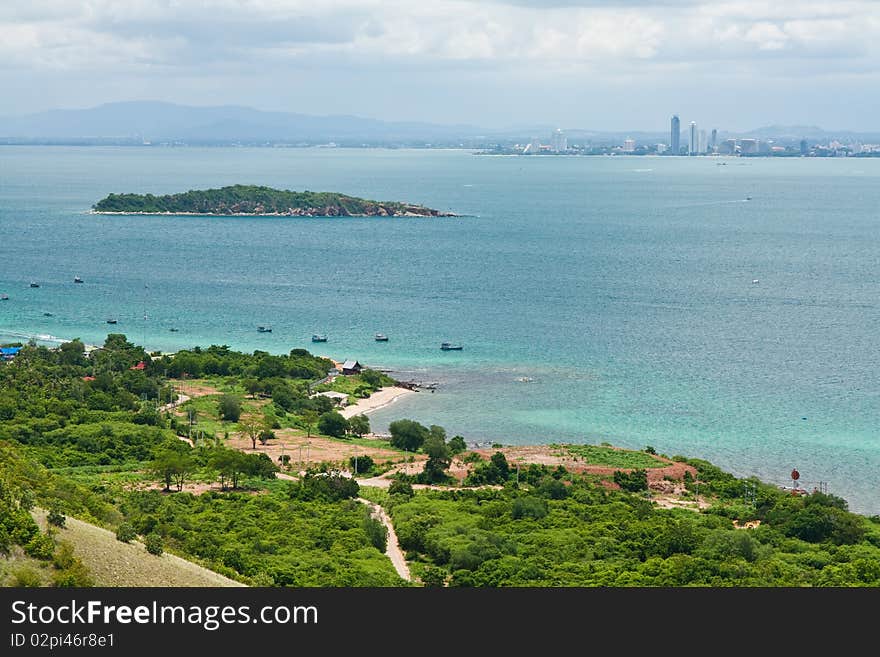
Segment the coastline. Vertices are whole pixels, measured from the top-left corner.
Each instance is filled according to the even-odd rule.
[[[303,217],[326,218],[340,218],[351,217],[355,218],[376,217],[393,217],[458,218],[464,215],[449,212],[427,213],[405,212],[380,214],[382,213],[351,213],[334,215],[305,212],[263,212],[257,213],[253,212],[237,213],[233,212],[227,213],[195,212],[157,212],[135,211],[104,211],[90,210],[85,214],[100,215],[131,216],[183,216],[206,217]]]
[[[396,401],[406,396],[417,394],[416,391],[406,388],[395,386],[391,386],[382,388],[365,399],[360,399],[355,403],[345,407],[340,410],[340,414],[347,419],[360,414],[366,415],[381,408],[385,408]]]

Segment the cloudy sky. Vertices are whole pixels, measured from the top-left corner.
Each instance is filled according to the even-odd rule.
[[[597,130],[666,130],[670,114],[726,130],[743,130],[774,123],[818,125],[829,129],[880,130],[880,1],[864,1],[642,0],[75,0],[0,0],[0,115],[22,114],[52,108],[87,107],[110,101],[152,99],[199,105],[233,104],[313,114],[351,114],[389,120],[415,120],[497,127],[538,123]]]

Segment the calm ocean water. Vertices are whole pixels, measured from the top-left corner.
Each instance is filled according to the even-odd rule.
[[[420,393],[374,414],[372,423],[380,431],[399,416],[440,425],[473,441],[610,443],[706,458],[735,473],[783,484],[795,466],[808,488],[823,482],[859,513],[880,513],[875,477],[880,468],[880,351],[877,340],[880,197],[880,159],[726,159],[723,167],[710,158],[531,158],[475,156],[462,151],[1,147],[0,157],[0,294],[0,339],[35,336],[101,341],[112,330],[154,350],[213,344],[281,352],[297,347],[395,370],[399,377],[439,383],[437,393]],[[235,183],[342,192],[382,200],[407,200],[470,216],[452,219],[379,219],[132,217],[88,215],[90,205],[112,191],[167,193]],[[445,340],[464,344],[462,352],[440,352]],[[309,342],[314,331],[329,334],[325,345]],[[387,344],[373,341],[375,331],[389,335]],[[260,324],[273,326],[273,333],[256,333]]]

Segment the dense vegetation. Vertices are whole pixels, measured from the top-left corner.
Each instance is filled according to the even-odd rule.
[[[198,496],[187,493],[164,495],[154,490],[126,494],[120,506],[126,518],[138,533],[147,534],[155,532],[161,536],[166,547],[196,558],[218,572],[254,585],[273,586],[391,586],[403,584],[388,560],[371,540],[376,521],[369,518],[368,509],[344,492],[335,495],[312,487],[303,491],[299,484],[274,486],[264,494],[231,493],[223,494],[208,492]],[[357,483],[347,479],[353,485],[356,494]]]
[[[12,362],[0,364],[0,553],[52,566],[6,574],[0,559],[0,579],[17,584],[87,585],[91,580],[69,546],[57,541],[50,528],[71,515],[114,530],[122,542],[140,538],[153,553],[168,551],[186,556],[245,583],[274,586],[402,586],[384,551],[387,531],[355,497],[361,495],[387,506],[416,576],[428,586],[880,586],[880,519],[851,514],[841,498],[821,493],[795,495],[755,480],[740,480],[704,461],[674,457],[693,467],[684,480],[691,502],[696,491],[712,505],[705,510],[660,508],[651,501],[647,473],[659,463],[650,450],[630,453],[605,446],[557,447],[571,455],[617,469],[603,480],[541,465],[512,466],[500,450],[487,458],[467,450],[462,436],[447,437],[444,428],[404,419],[391,423],[391,443],[399,449],[426,455],[421,473],[398,476],[388,490],[361,490],[357,482],[323,466],[292,483],[275,479],[279,466],[256,446],[271,441],[279,428],[309,437],[318,432],[351,441],[369,429],[369,421],[341,419],[328,398],[312,395],[333,364],[299,349],[283,355],[237,353],[224,346],[188,349],[171,356],[151,356],[119,334],[110,334],[102,348],[87,355],[77,340],[54,350],[26,344]],[[194,377],[208,377],[214,392],[187,401],[180,415],[162,409]],[[386,381],[368,370],[334,385],[357,396]],[[461,488],[448,472],[455,456],[472,467]],[[37,506],[48,511],[50,531],[41,531],[29,512]],[[230,448],[231,436],[247,439],[245,451]],[[359,474],[379,466],[361,455]],[[414,490],[413,484],[429,484],[442,489]]]
[[[150,194],[111,194],[94,205],[94,211],[101,212],[181,213],[214,214],[227,215],[234,214],[276,214],[314,216],[399,216],[403,215],[444,216],[441,212],[420,206],[398,202],[379,202],[330,192],[292,191],[252,185],[234,185],[218,189],[192,190],[182,193],[158,196]]]
[[[0,367],[0,555],[16,550],[55,560],[57,549],[51,537],[39,532],[28,511],[35,504],[50,510],[50,520],[69,514],[111,529],[125,543],[139,537],[155,555],[166,549],[204,562],[227,575],[252,584],[279,585],[395,585],[401,582],[383,552],[384,528],[370,518],[366,507],[349,499],[358,492],[356,481],[343,497],[323,494],[321,487],[334,478],[315,478],[308,491],[273,483],[278,466],[264,453],[245,453],[224,445],[229,434],[254,435],[261,443],[274,437],[270,426],[307,424],[317,431],[336,415],[328,398],[310,396],[310,384],[325,377],[333,362],[296,349],[282,356],[259,352],[245,355],[222,346],[185,350],[173,356],[151,356],[119,334],[110,334],[102,348],[85,355],[83,343],[74,341],[53,349],[25,344],[14,360]],[[201,397],[185,404],[187,421],[158,407],[174,399],[193,375],[210,375],[229,392]],[[57,581],[88,583],[80,565],[64,546]],[[182,490],[187,483],[212,484],[220,490],[195,496]],[[37,585],[37,578],[26,576],[23,582]],[[189,435],[192,446],[179,438]],[[162,489],[143,490],[158,483]]]
[[[702,487],[709,487],[717,502],[705,512],[657,507],[641,495],[603,488],[580,477],[553,480],[554,473],[544,471],[536,482],[517,486],[510,481],[504,488],[391,494],[389,503],[400,542],[417,571],[427,573],[431,581],[460,586],[880,586],[880,520],[848,513],[843,499],[819,493],[799,497],[753,481],[756,498],[745,496],[743,482],[702,461],[690,462],[698,467]],[[738,528],[733,520],[761,521],[755,529]]]

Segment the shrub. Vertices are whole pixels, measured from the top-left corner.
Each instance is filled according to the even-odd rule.
[[[389,495],[402,495],[408,497],[412,497],[414,493],[412,486],[409,482],[398,480],[394,480],[389,487],[388,490]]]
[[[459,435],[455,435],[448,442],[448,446],[451,454],[456,455],[463,452],[467,450],[467,446],[463,437]]]
[[[349,465],[352,471],[356,474],[369,472],[375,465],[374,460],[368,455],[360,455],[356,457],[349,457]]]
[[[53,575],[53,584],[57,587],[89,587],[94,586],[94,581],[85,565],[78,559],[74,558],[70,566],[59,571]]]
[[[388,531],[384,524],[371,516],[367,515],[364,519],[362,526],[369,539],[373,546],[381,552],[385,552],[387,545],[387,539]]]
[[[317,426],[319,433],[338,438],[344,438],[348,430],[348,420],[336,411],[331,411],[321,415],[318,420]]]
[[[49,535],[42,533],[38,533],[32,537],[28,543],[24,547],[26,554],[37,559],[45,560],[49,560],[53,558],[55,547],[54,539]]]
[[[613,477],[614,482],[620,486],[624,490],[631,492],[638,492],[648,490],[647,473],[646,469],[636,469],[628,473],[620,470],[615,471]]]
[[[531,518],[536,519],[540,519],[546,516],[548,512],[546,503],[543,499],[531,496],[517,498],[514,502],[512,509],[512,515],[513,519]]]
[[[59,507],[53,506],[49,511],[47,515],[47,522],[51,525],[62,528],[65,526],[66,521],[66,517],[61,511]]]
[[[160,534],[154,532],[147,535],[144,542],[146,550],[151,554],[158,556],[162,554],[164,550],[162,538]]]
[[[234,395],[229,394],[225,394],[220,398],[219,405],[219,415],[221,420],[232,422],[236,422],[240,419],[241,413],[241,404],[238,398]]]
[[[425,587],[443,587],[445,584],[447,576],[447,572],[445,569],[429,565],[426,565],[422,572],[421,580]]]
[[[13,571],[10,586],[17,587],[35,588],[42,586],[42,581],[39,573],[33,568],[29,566],[21,566]]]
[[[129,522],[123,522],[117,527],[116,534],[117,540],[126,543],[133,541],[137,535],[134,527]]]

